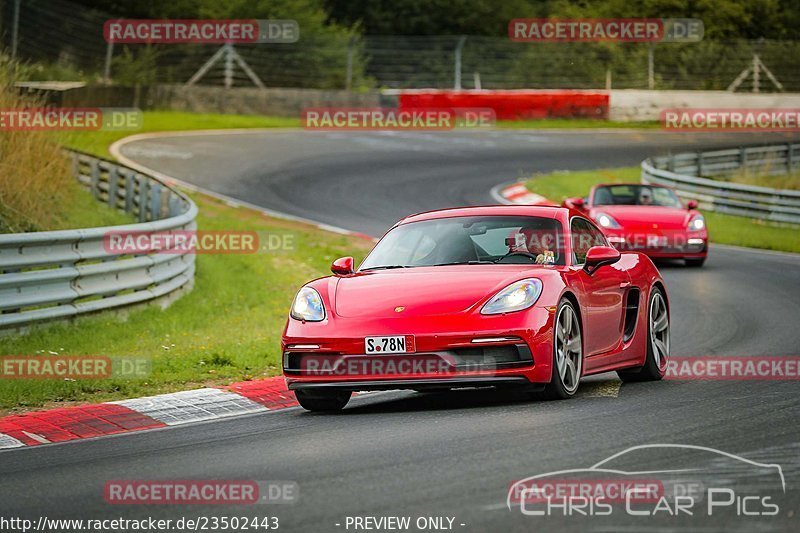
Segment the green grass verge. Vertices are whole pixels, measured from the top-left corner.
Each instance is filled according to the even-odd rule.
[[[104,203],[98,202],[89,191],[75,183],[74,189],[69,191],[70,201],[63,206],[61,217],[51,229],[55,230],[88,228],[119,225],[134,223],[137,221],[131,215],[113,208]]]
[[[311,226],[270,218],[249,209],[233,208],[202,195],[192,195],[200,208],[198,227],[204,230],[243,230],[293,235],[294,250],[244,255],[198,255],[195,288],[164,310],[149,306],[127,312],[125,318],[113,313],[83,318],[72,324],[56,324],[35,330],[23,336],[0,337],[0,354],[30,355],[43,354],[125,356],[148,357],[152,362],[152,374],[145,380],[112,379],[68,381],[48,380],[0,380],[0,412],[19,411],[63,405],[75,402],[99,402],[195,388],[202,385],[225,383],[280,374],[280,338],[290,304],[296,290],[309,279],[328,274],[331,261],[339,256],[354,255],[359,261],[372,245],[367,240],[321,231]]]
[[[773,225],[757,220],[705,211],[711,241],[716,243],[800,253],[800,232],[797,228]],[[526,182],[528,189],[554,201],[560,202],[569,197],[585,196],[593,185],[599,183],[636,182],[640,180],[640,167],[624,167],[626,168],[605,169],[590,171],[559,172],[535,176]]]
[[[63,135],[62,141],[66,146],[85,151],[104,157],[109,158],[108,147],[116,141],[133,134],[164,131],[186,131],[212,129],[300,127],[300,118],[274,117],[249,115],[204,114],[184,112],[166,111],[144,111],[143,116],[143,123],[142,128],[136,131],[109,131],[73,132]]]

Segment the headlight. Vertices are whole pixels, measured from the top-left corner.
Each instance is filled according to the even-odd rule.
[[[529,308],[536,302],[542,291],[542,282],[537,279],[533,278],[516,282],[504,288],[488,301],[482,308],[481,313],[486,315],[513,312]]]
[[[698,214],[693,217],[689,223],[688,229],[693,231],[697,231],[701,230],[705,228],[705,221],[702,215]]]
[[[291,317],[298,320],[313,321],[311,322],[322,321],[325,317],[325,312],[323,303],[319,294],[315,289],[308,287],[303,287],[297,294],[294,300],[291,311]]]
[[[621,229],[621,227],[615,219],[609,215],[604,213],[599,213],[595,215],[595,219],[600,226],[604,228],[615,229]]]

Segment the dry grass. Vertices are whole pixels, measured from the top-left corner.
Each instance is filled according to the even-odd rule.
[[[74,181],[71,177],[69,164],[52,132],[42,131],[17,131],[0,128],[0,233],[31,231],[59,225],[63,206],[67,204],[75,192]],[[14,87],[14,65],[0,54],[0,109],[6,110],[24,107],[36,107],[40,103],[30,98],[23,98]]]
[[[785,189],[800,190],[800,173],[796,172],[786,173],[786,164],[774,158],[767,158],[764,164],[757,167],[742,168],[729,175],[716,178],[721,180],[748,185],[759,186],[778,189]]]
[[[739,172],[730,176],[728,180],[732,182],[750,185],[781,189],[800,190],[800,173],[782,174],[777,174],[771,175],[766,172],[762,172],[750,170],[749,171]]]

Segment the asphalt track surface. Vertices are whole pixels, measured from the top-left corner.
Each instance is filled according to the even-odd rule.
[[[613,373],[586,379],[576,399],[559,402],[533,402],[513,393],[462,391],[449,394],[379,393],[356,397],[341,415],[318,415],[296,409],[115,437],[0,452],[0,516],[89,518],[211,516],[278,516],[282,531],[355,531],[345,528],[347,516],[410,516],[413,524],[418,517],[452,517],[455,531],[666,531],[681,526],[704,531],[797,531],[800,504],[800,392],[796,381],[673,381],[620,385]],[[678,150],[741,145],[786,137],[699,134],[694,136],[647,131],[580,132],[516,131],[449,133],[335,133],[276,131],[234,135],[186,136],[135,141],[122,147],[122,154],[163,173],[267,208],[377,236],[408,213],[449,206],[492,203],[491,187],[534,172],[634,165],[646,156]],[[776,517],[743,517],[728,509],[712,516],[642,518],[615,512],[612,517],[531,517],[505,507],[509,484],[524,477],[558,470],[588,467],[631,446],[663,443],[705,446],[782,467],[787,486]],[[800,355],[800,257],[717,246],[702,270],[662,264],[672,307],[672,352],[674,356]],[[294,505],[219,507],[110,506],[103,502],[103,486],[110,479],[220,479],[293,480],[300,485],[300,501]],[[627,469],[682,468],[689,460],[687,452],[672,448],[647,457],[631,457]],[[735,473],[731,473],[730,487],[744,490]]]

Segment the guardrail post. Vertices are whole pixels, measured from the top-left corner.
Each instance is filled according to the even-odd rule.
[[[147,208],[148,182],[145,176],[137,173],[137,178],[139,189],[138,216],[140,222],[145,222],[147,219]]]
[[[740,147],[740,167],[744,168],[747,164],[747,152],[745,147]]]
[[[135,191],[134,174],[130,171],[125,172],[125,211],[130,214],[134,213],[133,212],[133,204]]]
[[[90,176],[91,180],[90,185],[91,191],[94,197],[99,199],[99,187],[100,175],[99,160],[93,159],[90,163]]]
[[[151,188],[150,218],[150,219],[155,220],[161,217],[161,193],[162,187],[158,185],[153,185]]]
[[[698,177],[703,177],[703,153],[699,151],[698,153],[697,151],[697,173]]]
[[[667,159],[667,168],[670,172],[674,172],[675,168],[675,158],[674,154],[670,154]]]
[[[116,165],[112,165],[109,169],[109,179],[108,202],[109,206],[113,208],[117,208],[118,192],[118,186],[119,176],[118,169]]]
[[[73,176],[78,177],[80,174],[80,163],[79,154],[75,153],[70,153],[71,160],[71,164]]]
[[[787,169],[787,173],[791,173],[793,168],[794,163],[793,158],[793,145],[791,142],[787,144],[787,152],[786,161]]]

